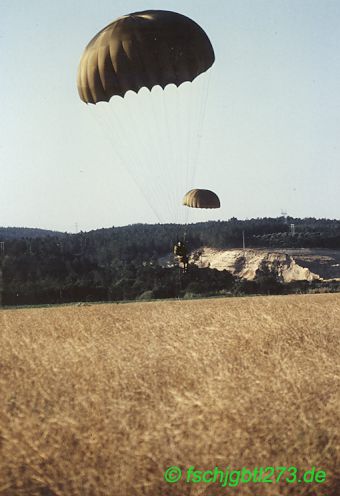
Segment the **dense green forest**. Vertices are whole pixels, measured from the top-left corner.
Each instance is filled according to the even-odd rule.
[[[14,227],[0,227],[0,241],[12,239],[29,238],[35,238],[49,236],[60,236],[64,233],[62,233],[55,231],[48,230],[36,228]]]
[[[304,247],[340,249],[340,220],[280,218],[251,219],[243,221],[233,218],[227,221],[206,222],[182,226],[174,224],[156,225],[139,224],[122,227],[103,229],[75,234],[60,233],[35,229],[0,228],[2,279],[2,301],[4,305],[13,305],[68,302],[75,301],[110,301],[130,299],[181,297],[203,294],[279,293],[295,290],[298,285],[301,290],[306,290],[308,283],[293,284],[288,287],[278,283],[271,274],[259,273],[256,282],[237,281],[229,272],[210,269],[198,269],[193,265],[185,275],[175,266],[162,267],[160,259],[169,255],[175,242],[185,236],[188,248],[192,250],[205,246],[223,249],[242,247],[243,231],[247,247],[276,248]],[[291,224],[294,224],[294,232],[292,236]]]

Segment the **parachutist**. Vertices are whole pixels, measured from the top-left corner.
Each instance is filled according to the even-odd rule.
[[[183,272],[187,272],[189,259],[187,253],[187,248],[184,242],[182,241],[178,241],[174,246],[174,247],[173,251],[178,260],[178,263],[183,265],[182,266]]]

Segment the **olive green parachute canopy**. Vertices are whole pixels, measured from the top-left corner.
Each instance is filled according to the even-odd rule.
[[[211,67],[215,60],[213,48],[208,37],[202,28],[188,17],[171,11],[155,10],[147,10],[126,15],[119,18],[100,31],[90,42],[85,49],[79,65],[77,82],[79,95],[84,102],[96,104],[101,101],[109,101],[112,96],[116,95],[123,96],[129,90],[137,92],[140,88],[145,87],[151,90],[154,86],[159,85],[163,88],[171,82],[177,86],[186,81],[192,81],[200,74],[206,71]]]
[[[220,208],[220,201],[217,195],[213,192],[209,190],[201,189],[192,189],[184,196],[182,204],[194,208],[205,208],[209,209]]]

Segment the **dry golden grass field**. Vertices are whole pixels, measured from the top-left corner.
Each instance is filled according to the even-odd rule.
[[[4,496],[190,496],[263,496],[340,495],[340,294],[217,299],[21,309],[0,311],[0,494]],[[163,478],[164,469],[172,465],[184,470],[193,465],[200,470],[268,466],[296,466],[302,471],[314,466],[327,472],[326,484],[250,483],[232,487],[221,487],[219,483],[166,483]]]

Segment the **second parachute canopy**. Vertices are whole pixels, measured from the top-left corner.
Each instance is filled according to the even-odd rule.
[[[209,190],[201,189],[194,189],[185,194],[182,204],[194,208],[205,208],[209,209],[220,208],[220,201],[217,195],[213,192]]]

